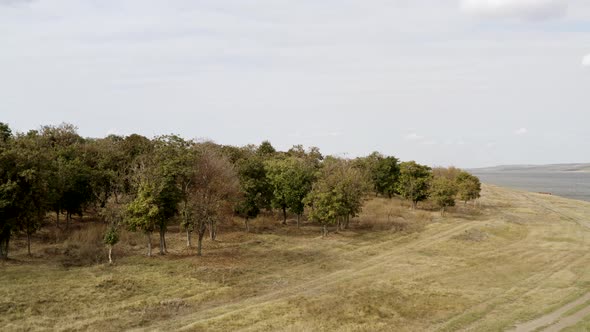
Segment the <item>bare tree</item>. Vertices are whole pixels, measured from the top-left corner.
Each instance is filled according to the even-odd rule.
[[[202,250],[202,241],[207,229],[215,238],[217,224],[224,212],[231,211],[231,207],[234,199],[239,194],[239,187],[238,178],[230,161],[215,150],[209,147],[201,145],[194,146],[197,151],[195,160],[191,166],[190,181],[186,181],[185,194],[183,205],[185,219],[184,223],[186,228],[196,231],[198,236],[197,251],[197,255],[201,256]],[[187,244],[190,244],[190,231],[187,234]]]

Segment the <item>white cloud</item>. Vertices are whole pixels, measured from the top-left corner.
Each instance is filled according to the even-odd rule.
[[[529,20],[541,20],[554,18],[563,16],[566,12],[568,7],[566,0],[461,0],[461,8],[464,12],[481,17],[498,18],[513,18]]]
[[[435,140],[428,140],[421,143],[424,145],[436,145],[439,143]]]
[[[28,4],[34,1],[32,0],[0,0],[0,6],[3,5],[8,6],[12,6]]]
[[[518,129],[513,133],[516,135],[524,135],[528,133],[528,129],[523,127],[524,128],[520,128]]]
[[[582,60],[582,65],[585,66],[590,66],[590,54],[589,54],[585,56],[584,56]]]
[[[405,136],[406,141],[407,140],[411,140],[415,141],[416,140],[420,140],[424,138],[423,136],[419,135],[416,133],[411,133]]]

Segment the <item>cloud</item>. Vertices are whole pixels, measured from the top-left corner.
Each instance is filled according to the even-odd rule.
[[[528,133],[528,129],[523,127],[524,128],[520,128],[515,131],[514,132],[515,135],[520,135],[518,136],[524,135]]]
[[[435,140],[428,140],[421,143],[424,145],[436,145],[439,143]]]
[[[422,140],[424,137],[415,133],[411,133],[405,136],[406,141],[407,140],[411,140],[413,141],[418,140]]]
[[[590,54],[589,54],[585,56],[584,56],[582,60],[582,65],[585,66],[590,66]]]
[[[513,18],[527,20],[542,20],[556,18],[565,15],[569,4],[564,0],[461,0],[461,10],[469,14],[481,17],[492,18]]]
[[[28,4],[34,1],[35,0],[0,0],[0,6],[10,6],[23,5]]]

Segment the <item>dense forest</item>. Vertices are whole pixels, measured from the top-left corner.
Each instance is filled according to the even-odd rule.
[[[393,156],[386,156],[376,152],[364,157],[349,159],[321,155],[319,148],[297,145],[286,151],[276,151],[270,142],[240,147],[184,139],[176,135],[159,136],[151,139],[135,134],[123,137],[112,135],[102,138],[82,138],[74,125],[45,126],[25,133],[13,133],[8,124],[0,123],[0,258],[8,258],[11,236],[21,234],[27,237],[30,255],[31,236],[50,222],[66,234],[77,218],[91,213],[108,225],[103,242],[109,249],[109,258],[123,228],[145,234],[147,255],[152,256],[152,236],[159,235],[159,254],[166,254],[166,233],[169,225],[179,225],[186,233],[187,246],[192,246],[192,235],[196,237],[197,254],[201,255],[202,240],[206,235],[215,241],[219,224],[229,217],[243,217],[245,233],[250,230],[250,222],[263,212],[276,211],[284,224],[289,216],[296,217],[298,227],[303,220],[317,223],[323,236],[327,236],[329,228],[343,230],[349,227],[350,219],[358,215],[368,195],[399,197],[408,201],[414,210],[421,201],[429,200],[443,212],[457,201],[470,201],[478,198],[481,190],[478,177],[456,168],[433,168],[410,161],[402,162]]]

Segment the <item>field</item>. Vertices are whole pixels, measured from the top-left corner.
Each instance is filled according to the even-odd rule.
[[[127,330],[252,331],[316,331],[329,330],[352,331],[499,331],[513,329],[517,331],[590,331],[590,203],[484,185],[481,199],[475,204],[460,204],[442,218],[437,211],[421,210],[411,211],[400,200],[373,198],[368,201],[361,216],[353,220],[351,229],[321,238],[318,225],[306,224],[298,231],[292,220],[286,227],[270,216],[253,221],[251,233],[244,233],[238,220],[222,229],[216,241],[205,240],[203,257],[196,257],[194,249],[185,249],[185,235],[175,227],[168,233],[169,255],[146,258],[144,238],[136,234],[123,234],[122,241],[114,250],[115,265],[103,264],[104,251],[93,250],[93,242],[100,240],[101,226],[83,222],[67,241],[52,229],[43,230],[33,241],[33,257],[27,257],[25,240],[19,237],[12,244],[11,260],[0,264],[0,330],[85,330],[106,331]]]

